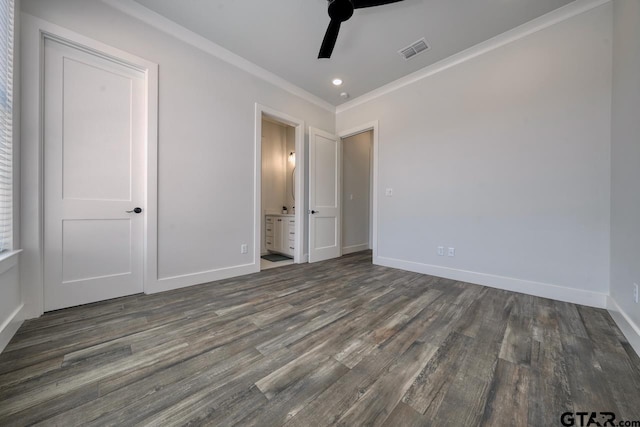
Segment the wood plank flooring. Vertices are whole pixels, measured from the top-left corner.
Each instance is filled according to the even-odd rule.
[[[25,323],[0,357],[0,425],[86,426],[125,425],[360,426],[556,426],[563,412],[613,411],[619,420],[640,420],[640,360],[606,311],[371,265],[371,253],[364,252],[317,264],[289,266],[239,278],[148,296],[138,295],[50,313]]]

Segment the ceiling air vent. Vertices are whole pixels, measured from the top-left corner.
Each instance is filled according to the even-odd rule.
[[[409,46],[398,51],[404,58],[406,61],[422,52],[426,51],[430,49],[424,38],[422,38]]]

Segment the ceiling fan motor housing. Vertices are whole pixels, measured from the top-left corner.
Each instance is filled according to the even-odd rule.
[[[354,12],[354,7],[353,3],[349,0],[329,0],[328,13],[331,19],[343,22],[351,18]]]

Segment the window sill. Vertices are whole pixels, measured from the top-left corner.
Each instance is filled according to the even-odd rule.
[[[20,249],[18,250],[14,250],[0,253],[0,275],[4,273],[14,266],[18,264],[18,254],[23,251]]]

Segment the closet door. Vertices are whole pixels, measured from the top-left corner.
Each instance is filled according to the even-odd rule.
[[[44,76],[44,216],[44,293],[45,311],[53,310],[142,292],[143,286],[144,168],[146,128],[146,86],[144,74],[110,58],[54,41],[46,38]]]

